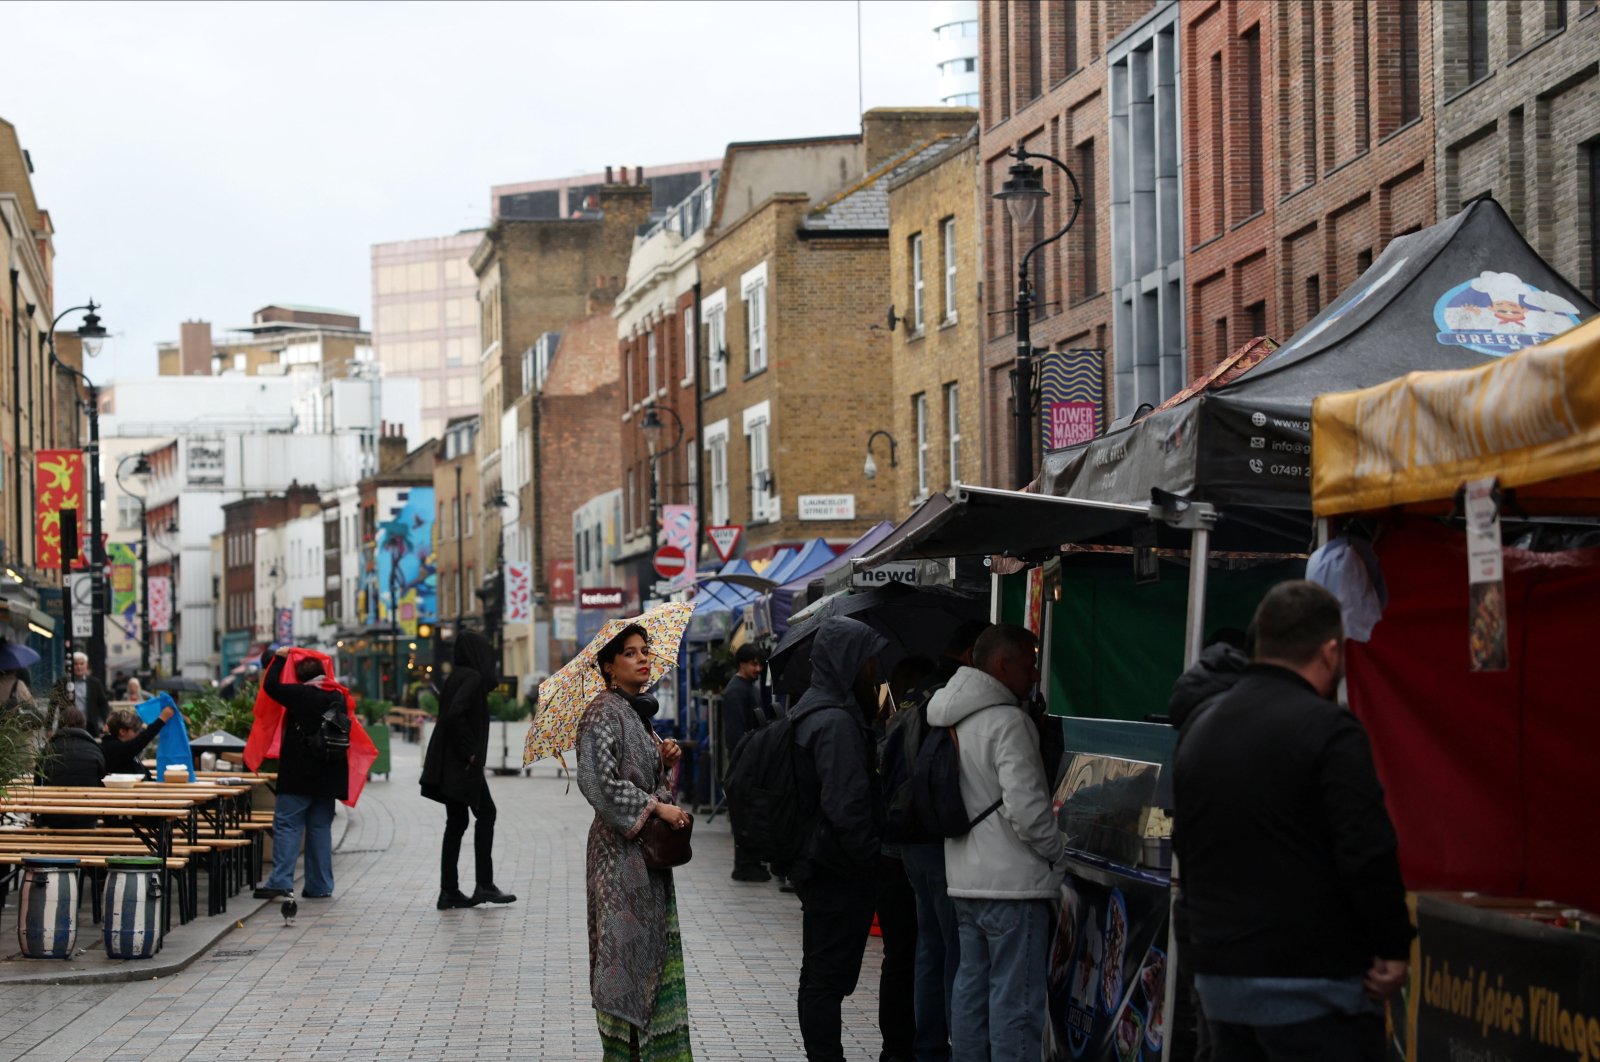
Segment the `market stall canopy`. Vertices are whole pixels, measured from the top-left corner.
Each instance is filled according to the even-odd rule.
[[[1313,509],[1319,517],[1451,499],[1465,481],[1496,476],[1503,487],[1518,488],[1517,506],[1529,514],[1595,513],[1600,502],[1600,317],[1536,347],[1472,369],[1414,374],[1365,390],[1320,396],[1313,407]]]
[[[757,591],[739,584],[749,580],[759,580],[760,576],[748,562],[740,557],[727,562],[715,574],[702,574],[697,581],[696,608],[687,633],[687,640],[694,642],[718,641],[727,636],[733,625],[733,619],[736,611],[755,599]]]
[[[1416,371],[1471,368],[1545,342],[1593,314],[1596,306],[1540,258],[1493,199],[1479,199],[1445,222],[1392,240],[1375,263],[1291,340],[1236,380],[1080,446],[1046,454],[1040,484],[1042,494],[1133,503],[1149,499],[1152,487],[1223,506],[1248,506],[1310,513],[1310,411],[1318,394],[1371,387]]]
[[[875,551],[858,562],[867,569],[898,560],[999,554],[1020,557],[1033,557],[1058,552],[1061,545],[1125,536],[1134,526],[1151,522],[1151,505],[1063,498],[1010,490],[961,486],[931,497],[881,542]]]
[[[893,530],[893,523],[883,521],[871,528],[852,544],[837,554],[820,538],[804,549],[790,566],[783,584],[755,602],[750,609],[747,618],[755,635],[780,637],[787,631],[796,603],[809,594],[813,583],[842,566],[872,550]],[[819,543],[826,552],[811,549]]]

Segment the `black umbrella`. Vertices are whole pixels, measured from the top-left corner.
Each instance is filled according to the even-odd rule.
[[[919,655],[937,659],[960,626],[988,618],[989,599],[946,587],[918,587],[895,583],[859,591],[842,591],[820,601],[815,609],[790,627],[769,659],[776,690],[797,699],[810,683],[810,654],[815,633],[827,618],[846,615],[865,623],[887,637],[889,644],[879,660],[879,678],[885,681],[902,658]]]
[[[206,692],[211,688],[208,684],[196,679],[185,676],[167,676],[153,681],[150,686],[151,690],[162,691],[196,693]]]

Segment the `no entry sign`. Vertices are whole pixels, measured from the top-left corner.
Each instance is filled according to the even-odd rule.
[[[670,580],[683,573],[688,563],[686,554],[681,548],[671,545],[664,545],[655,553],[653,561],[655,570],[661,578]]]

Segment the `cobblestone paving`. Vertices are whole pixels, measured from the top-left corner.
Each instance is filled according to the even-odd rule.
[[[311,1059],[553,1060],[598,1058],[600,1047],[588,995],[584,889],[584,838],[593,815],[579,794],[546,765],[532,776],[491,779],[499,814],[496,854],[498,884],[521,897],[513,906],[436,912],[437,855],[444,810],[417,795],[417,749],[396,744],[394,779],[370,784],[335,857],[336,895],[331,901],[301,901],[295,925],[286,928],[274,905],[250,918],[186,971],[169,978],[128,984],[0,988],[0,1059],[91,1062],[98,1060]],[[732,847],[724,816],[708,826],[696,822],[695,859],[677,875],[696,1058],[706,1060],[802,1059],[792,995],[799,970],[800,913],[797,899],[770,886],[731,883]],[[846,1051],[851,1060],[875,1060],[879,1045],[875,1019],[880,948],[872,941],[857,994],[846,1002]],[[470,833],[461,859],[464,886],[472,884]]]

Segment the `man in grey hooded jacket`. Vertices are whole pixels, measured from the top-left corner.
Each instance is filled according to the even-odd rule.
[[[790,710],[801,755],[796,758],[796,774],[802,797],[818,809],[798,860],[789,872],[803,906],[803,954],[797,1000],[799,1023],[809,1062],[843,1062],[841,1004],[856,988],[874,909],[874,882],[884,828],[884,814],[873,762],[874,738],[869,724],[876,711],[877,657],[888,644],[880,634],[855,619],[836,617],[823,621],[812,646],[810,688]]]
[[[999,804],[965,835],[945,840],[946,875],[960,930],[960,962],[952,997],[951,1020],[953,1059],[1004,1062],[1039,1059],[1046,1008],[1046,955],[1051,917],[1049,901],[1058,897],[1064,869],[1066,840],[1053,817],[1037,732],[1021,703],[1039,679],[1036,638],[1025,628],[998,624],[982,634],[974,647],[972,667],[962,667],[928,705],[929,726],[953,727],[959,751],[961,796],[970,817]]]

